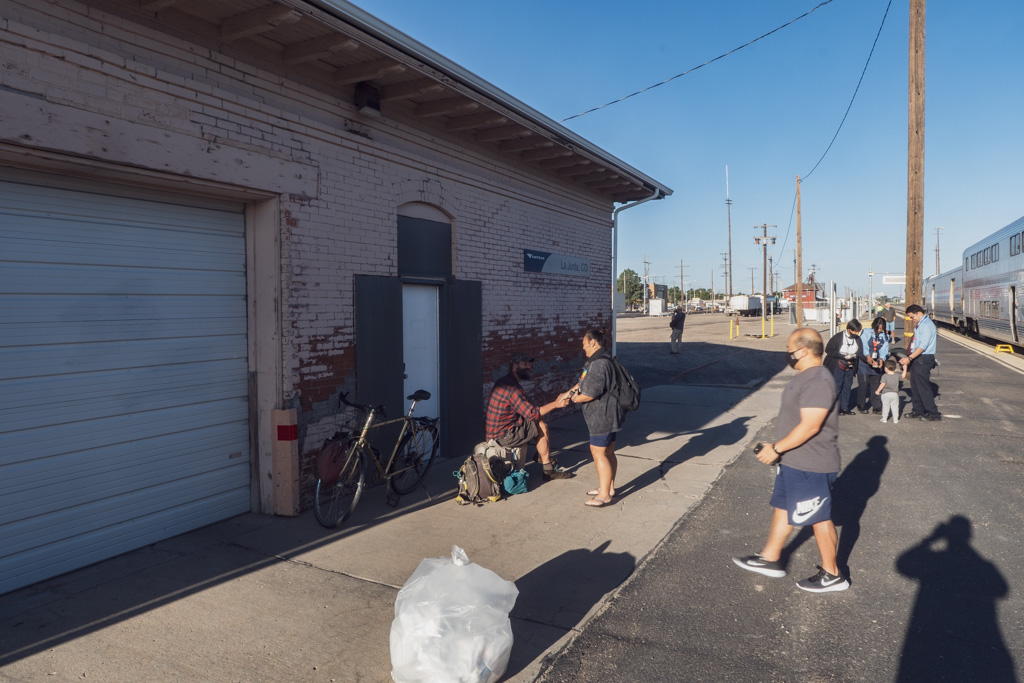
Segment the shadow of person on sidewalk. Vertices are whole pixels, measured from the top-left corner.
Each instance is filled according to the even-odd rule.
[[[832,496],[832,519],[839,532],[836,561],[841,573],[850,578],[849,560],[854,546],[859,538],[861,529],[860,521],[866,509],[868,502],[879,490],[881,477],[889,462],[890,454],[887,447],[888,439],[883,436],[873,436],[868,441],[865,449],[860,452],[845,466],[833,485]],[[788,565],[790,558],[802,544],[813,537],[813,527],[803,527],[785,547],[780,560],[784,567]]]
[[[1008,594],[1009,586],[995,565],[982,557],[970,546],[971,522],[966,517],[955,515],[946,522],[941,523],[917,545],[904,552],[896,561],[896,569],[903,575],[918,581],[920,586],[907,629],[897,677],[897,682],[938,681],[1017,682],[1014,662],[1000,631],[996,602]]]
[[[736,418],[730,422],[705,429],[691,431],[691,438],[681,447],[662,461],[626,483],[616,486],[616,503],[631,495],[662,479],[670,469],[691,459],[703,456],[718,447],[737,443],[747,435],[747,423],[751,418],[746,416]]]
[[[511,614],[514,643],[505,678],[512,677],[526,667],[568,632],[577,626],[586,615],[604,596],[624,582],[635,570],[636,560],[630,553],[608,553],[609,540],[592,550],[582,548],[568,551],[534,569],[514,582],[520,593]]]

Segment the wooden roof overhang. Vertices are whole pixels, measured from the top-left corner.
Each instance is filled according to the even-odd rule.
[[[405,120],[463,139],[468,144],[485,147],[493,153],[618,203],[669,195],[672,191],[515,99],[344,0],[86,0],[91,5],[114,7],[150,26],[227,45],[235,52],[251,56],[254,65],[272,68],[363,107],[363,112]]]

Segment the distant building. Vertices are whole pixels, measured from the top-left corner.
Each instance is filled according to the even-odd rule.
[[[814,308],[816,303],[825,301],[825,292],[822,285],[812,280],[801,285],[801,299],[803,308]],[[796,283],[784,288],[783,299],[792,305],[796,300]]]
[[[664,284],[652,284],[648,284],[648,298],[653,299],[660,299],[667,300],[668,296],[668,287]]]

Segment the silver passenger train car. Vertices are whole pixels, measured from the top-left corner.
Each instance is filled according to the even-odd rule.
[[[924,290],[926,308],[933,320],[951,325],[962,331],[1014,344],[1024,343],[1024,253],[1021,246],[1024,241],[1024,218],[1021,218],[966,249],[963,254],[963,265],[955,269],[926,279]]]

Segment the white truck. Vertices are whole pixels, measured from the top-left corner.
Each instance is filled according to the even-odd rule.
[[[761,316],[762,301],[760,296],[737,295],[730,298],[726,311],[726,315],[749,316]]]

